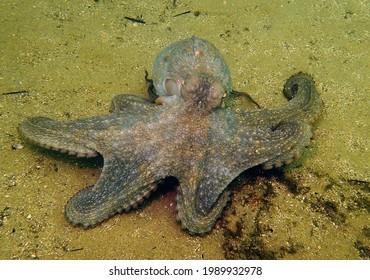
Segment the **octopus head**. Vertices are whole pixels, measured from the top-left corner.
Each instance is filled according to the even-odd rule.
[[[228,95],[228,94],[224,86],[220,83],[216,82],[210,77],[206,75],[200,75],[196,76],[188,76],[185,80],[181,80],[167,79],[164,85],[166,92],[169,95],[160,97],[155,101],[158,103],[171,103],[171,101],[175,96],[183,99],[187,105],[192,107],[201,112],[207,112],[212,110],[218,107],[223,107],[223,101]]]

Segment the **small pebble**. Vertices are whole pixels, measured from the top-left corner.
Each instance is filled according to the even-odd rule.
[[[22,144],[18,143],[13,145],[12,146],[13,151],[14,150],[18,150],[24,148],[24,146]]]

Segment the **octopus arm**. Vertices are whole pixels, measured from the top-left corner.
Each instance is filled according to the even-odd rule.
[[[323,104],[319,94],[318,94],[313,80],[310,75],[300,72],[288,78],[284,86],[283,93],[288,101],[287,103],[268,110],[269,114],[266,116],[265,121],[271,121],[279,119],[294,119],[309,123],[312,123],[316,121],[320,115],[322,111]]]
[[[73,225],[81,225],[85,227],[91,227],[96,225],[107,219],[113,215],[128,210],[137,206],[156,189],[158,181],[162,179],[157,176],[151,176],[146,173],[141,172],[142,168],[146,168],[147,163],[142,163],[143,166],[139,166],[137,162],[125,162],[115,157],[110,157],[105,163],[100,177],[95,185],[87,187],[83,189],[70,199],[66,206],[66,217]]]
[[[58,121],[44,117],[33,117],[20,124],[19,130],[22,136],[31,143],[45,148],[67,153],[79,157],[94,157],[98,155],[104,147],[104,141],[106,137],[122,129],[128,129],[138,123],[144,118],[148,119],[153,118],[159,115],[153,110],[161,110],[163,107],[155,105],[149,102],[147,104],[142,98],[133,96],[125,96],[121,95],[113,100],[112,105],[114,111],[111,115],[93,117],[74,121]]]
[[[21,134],[26,140],[35,145],[45,148],[67,153],[71,155],[75,155],[78,157],[94,157],[99,154],[93,149],[87,146],[82,137],[81,139],[81,130],[78,129],[83,127],[82,126],[72,122],[63,122],[57,121],[44,117],[34,117],[22,123],[19,128]]]
[[[212,230],[216,221],[221,214],[224,207],[229,199],[230,192],[227,190],[220,192],[215,200],[212,196],[212,206],[208,209],[204,210],[202,206],[204,198],[207,201],[210,197],[204,193],[207,189],[204,185],[208,183],[196,179],[197,175],[193,172],[191,172],[191,178],[180,178],[180,186],[178,187],[177,202],[176,208],[177,210],[177,219],[181,224],[182,228],[188,230],[190,234],[203,234]],[[198,175],[203,174],[202,170],[195,171]],[[209,182],[210,184],[215,182]]]
[[[193,208],[199,213],[209,214],[216,210],[214,208],[219,208],[223,207],[225,190],[232,180],[245,170],[261,164],[268,168],[270,165],[279,167],[281,164],[288,163],[297,156],[302,149],[309,144],[311,135],[311,127],[304,122],[292,120],[285,120],[274,126],[250,129],[247,128],[240,130],[230,138],[224,135],[219,136],[219,145],[217,145],[218,153],[209,153],[204,170],[204,176],[198,183],[197,193]]]

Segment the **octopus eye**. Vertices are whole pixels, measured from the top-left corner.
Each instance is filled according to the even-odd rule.
[[[169,96],[178,95],[180,90],[179,89],[178,85],[176,81],[172,79],[166,79],[164,82],[164,87],[166,92]]]
[[[224,92],[223,96],[221,97],[224,98],[227,96],[227,92]]]

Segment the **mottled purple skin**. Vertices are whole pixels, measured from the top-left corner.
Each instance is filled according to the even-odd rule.
[[[177,218],[181,225],[191,233],[201,234],[211,230],[229,198],[228,184],[242,172],[256,165],[261,165],[265,168],[279,167],[298,158],[310,141],[312,134],[312,124],[320,115],[322,103],[310,75],[298,73],[287,80],[283,92],[289,103],[270,109],[250,108],[240,104],[249,103],[248,99],[236,97],[231,91],[230,79],[226,64],[215,47],[206,41],[193,37],[174,44],[160,53],[154,65],[153,78],[158,97],[154,103],[134,95],[120,95],[112,100],[112,114],[75,121],[57,121],[43,117],[32,118],[20,124],[20,132],[27,141],[39,146],[79,156],[91,157],[100,154],[105,158],[102,173],[95,185],[84,188],[69,200],[66,206],[66,217],[73,224],[88,227],[94,226],[115,214],[135,207],[156,188],[157,184],[168,176],[175,176],[179,182],[177,201]]]

